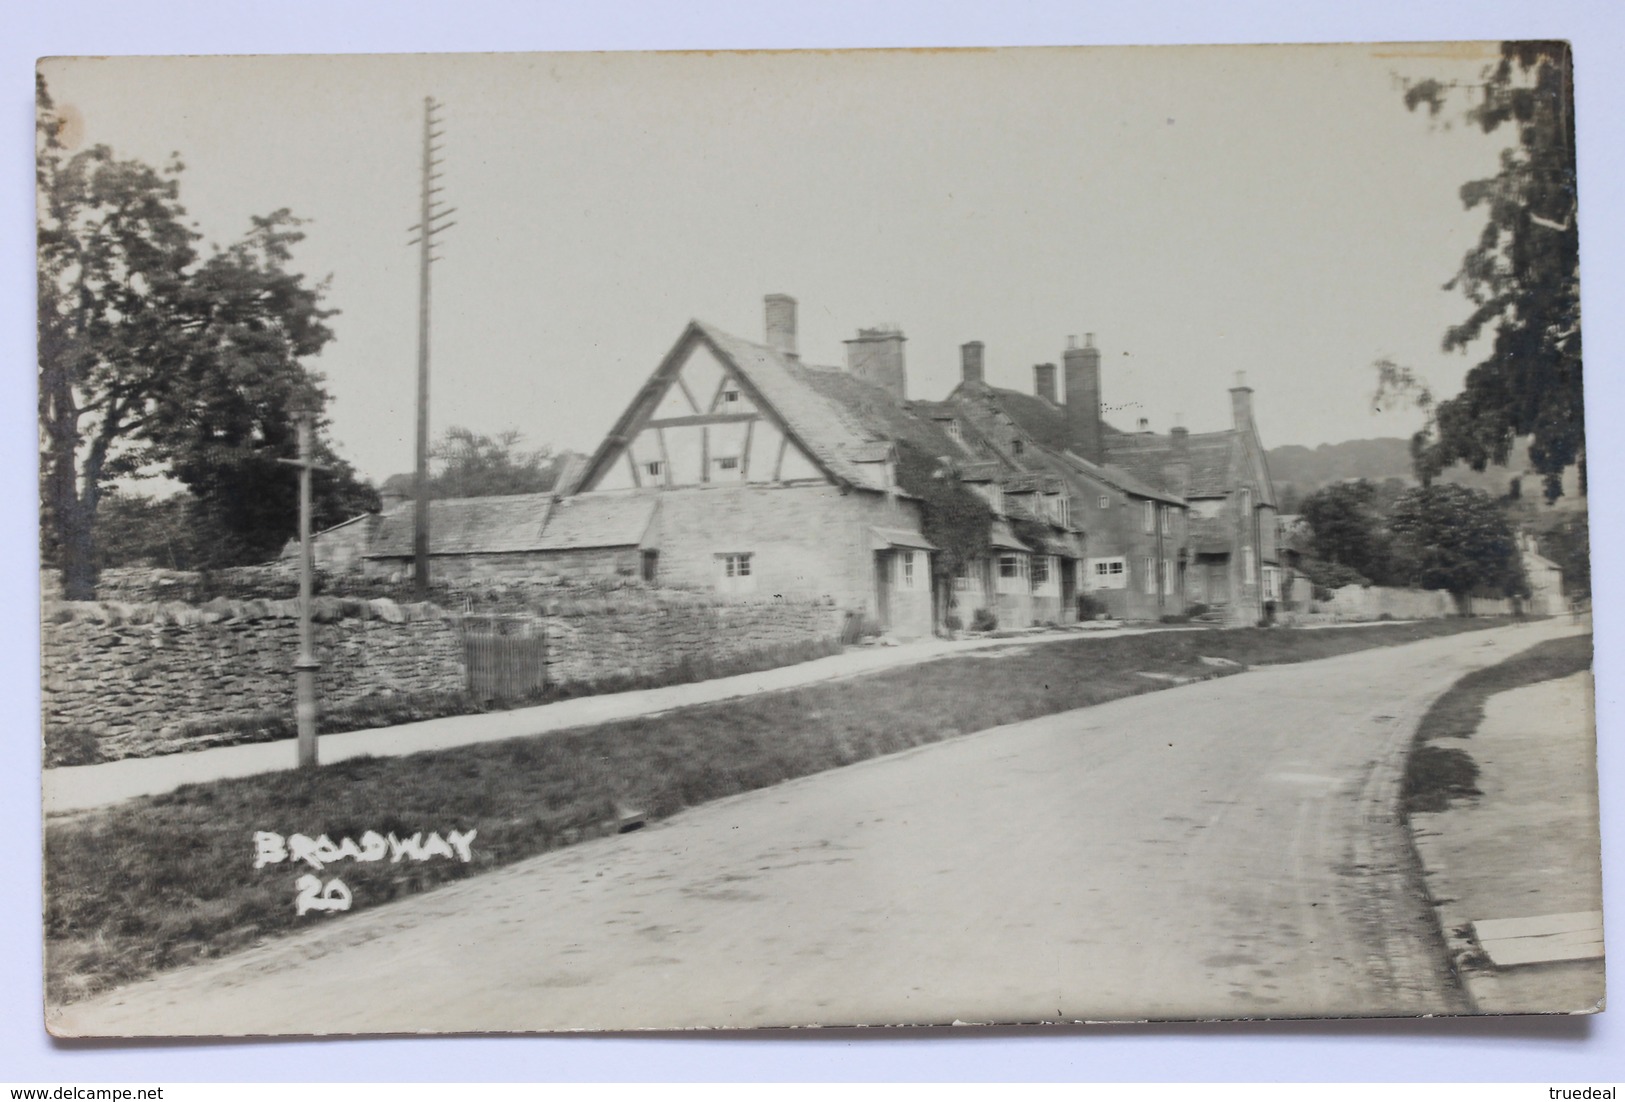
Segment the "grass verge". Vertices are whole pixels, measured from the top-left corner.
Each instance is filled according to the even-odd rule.
[[[470,860],[342,862],[319,875],[344,879],[356,911],[617,829],[617,812],[634,807],[653,820],[711,800],[965,733],[1168,687],[1172,678],[1212,677],[1253,666],[1303,661],[1505,624],[1505,620],[1465,619],[1343,629],[1198,631],[1074,639],[968,654],[907,668],[683,709],[658,716],[396,758],[357,758],[322,768],[198,784],[45,825],[47,998],[58,1005],[158,970],[224,954],[323,918],[319,912],[295,915],[295,880],[309,869],[285,863],[253,868],[256,831],[358,839],[367,831],[400,836],[477,830]],[[1205,664],[1203,657],[1228,659],[1234,666]]]
[[[1475,785],[1479,767],[1465,748],[1433,745],[1440,739],[1469,739],[1483,720],[1485,701],[1494,694],[1545,681],[1565,677],[1592,667],[1592,637],[1588,634],[1545,641],[1498,664],[1466,674],[1432,704],[1420,722],[1407,763],[1402,788],[1404,813],[1443,811],[1452,799],[1481,794]]]

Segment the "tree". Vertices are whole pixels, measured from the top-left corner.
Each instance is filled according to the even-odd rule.
[[[1566,594],[1581,597],[1589,597],[1591,591],[1590,578],[1588,517],[1583,511],[1566,516],[1539,538],[1540,551],[1563,569],[1563,587]]]
[[[1478,592],[1509,596],[1528,591],[1513,531],[1498,503],[1484,492],[1452,484],[1436,484],[1408,490],[1397,499],[1388,520],[1398,546],[1408,566],[1410,584],[1422,588],[1447,590],[1459,599]]]
[[[1499,61],[1487,66],[1465,119],[1489,134],[1508,126],[1515,142],[1503,151],[1497,175],[1465,184],[1459,193],[1466,209],[1485,209],[1485,229],[1446,287],[1461,290],[1473,308],[1464,321],[1446,331],[1444,349],[1463,350],[1487,331],[1493,336],[1489,356],[1469,371],[1460,395],[1432,404],[1430,426],[1418,439],[1414,458],[1422,483],[1458,460],[1481,472],[1489,462],[1504,464],[1516,437],[1528,435],[1531,466],[1543,477],[1548,502],[1562,495],[1561,474],[1568,465],[1578,463],[1584,493],[1585,463],[1571,53],[1564,42],[1515,42],[1503,44]],[[1437,118],[1452,87],[1434,79],[1410,85],[1404,97],[1409,110],[1425,107]]]
[[[273,459],[294,453],[294,409],[307,406],[319,412],[326,403],[320,376],[300,363],[332,340],[322,283],[313,286],[287,268],[300,223],[286,209],[254,220],[242,240],[204,256],[179,200],[179,159],[160,170],[97,146],[70,156],[60,142],[61,123],[41,80],[37,121],[39,410],[41,438],[41,525],[46,559],[59,565],[68,599],[93,598],[97,568],[96,515],[104,493],[117,481],[163,470],[184,484],[216,523],[230,554],[254,555],[281,545],[296,524],[294,476]],[[348,471],[329,481],[347,495],[362,490]]]
[[[1303,500],[1299,511],[1312,529],[1312,558],[1343,567],[1378,585],[1402,584],[1404,571],[1398,562],[1393,539],[1379,501],[1380,487],[1369,480],[1361,479],[1329,485],[1318,490]]]
[[[516,429],[507,429],[492,436],[477,433],[459,426],[451,426],[431,448],[430,458],[439,462],[440,468],[430,482],[433,497],[475,497],[547,492],[553,489],[558,472],[551,462],[552,448],[545,446],[532,450],[521,449],[524,435]]]

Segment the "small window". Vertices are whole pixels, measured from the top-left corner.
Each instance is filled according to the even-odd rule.
[[[1097,507],[1101,510],[1108,510],[1110,507],[1110,498],[1106,495],[1102,495],[1098,497]]]
[[[739,457],[735,456],[723,456],[716,459],[716,464],[720,470],[738,470],[740,461]]]
[[[913,551],[904,551],[901,556],[902,566],[902,583],[904,588],[913,590],[915,582],[915,557]]]
[[[963,443],[963,433],[960,424],[956,420],[952,420],[945,423],[945,430],[948,436],[956,442]]]
[[[1058,496],[1055,500],[1055,507],[1054,516],[1058,524],[1064,527],[1070,525],[1070,514],[1069,499],[1064,496]]]
[[[656,582],[658,566],[658,550],[643,550],[642,555],[642,580],[648,583]]]
[[[725,404],[731,404],[739,402],[740,398],[740,393],[737,389],[729,388],[722,391],[722,402]]]
[[[1144,557],[1143,562],[1143,572],[1144,592],[1149,595],[1154,595],[1157,591],[1157,560],[1151,557]]]
[[[752,573],[752,555],[747,553],[727,554],[720,556],[722,566],[723,576],[727,578],[742,577],[749,577]]]
[[[1143,528],[1146,533],[1151,533],[1155,531],[1155,512],[1156,506],[1154,502],[1148,501],[1142,502]]]
[[[962,562],[956,569],[953,584],[955,591],[963,592],[970,589],[970,564]]]
[[[1019,438],[1012,440],[1012,450],[1014,455],[1021,456],[1024,452],[1024,442]]]
[[[661,461],[651,461],[644,464],[644,467],[647,474],[653,477],[658,477],[662,476],[664,469],[664,463]]]
[[[1032,580],[1035,585],[1047,584],[1050,576],[1050,559],[1046,556],[1039,556],[1032,559]]]
[[[999,556],[999,577],[1004,578],[1019,578],[1021,574],[1021,556],[1011,554]]]

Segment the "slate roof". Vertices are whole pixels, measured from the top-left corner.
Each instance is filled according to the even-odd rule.
[[[533,494],[435,500],[430,502],[430,554],[469,554],[540,550],[544,525],[552,506],[552,494]],[[382,514],[366,558],[411,557],[414,553],[415,501],[400,502]]]
[[[658,502],[655,494],[589,493],[559,499],[547,519],[536,550],[563,550],[635,546],[640,545],[651,524]]]
[[[1113,464],[1096,464],[1073,452],[1067,452],[1058,456],[1065,464],[1098,480],[1133,495],[1177,505],[1185,505],[1184,499],[1141,480],[1129,472]]]
[[[1239,449],[1238,435],[1233,429],[1215,432],[1188,434],[1187,441],[1190,476],[1186,497],[1224,497],[1238,480],[1233,468]],[[1176,460],[1171,436],[1149,433],[1116,435],[1106,441],[1107,459],[1110,464],[1123,468],[1144,481],[1156,485],[1166,485],[1165,469]]]

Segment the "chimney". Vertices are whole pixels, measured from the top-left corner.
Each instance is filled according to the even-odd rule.
[[[1182,497],[1187,495],[1189,489],[1191,466],[1189,454],[1188,429],[1182,425],[1176,424],[1170,429],[1171,459],[1164,469],[1165,484],[1173,492]]]
[[[980,341],[972,341],[961,345],[962,381],[967,384],[982,384],[984,380],[984,367],[983,358],[984,344]]]
[[[1063,360],[1065,379],[1065,401],[1070,445],[1083,457],[1097,464],[1106,462],[1100,412],[1101,399],[1100,356],[1091,334],[1086,334],[1084,347],[1078,348],[1074,337],[1069,337]]]
[[[1234,428],[1239,431],[1251,430],[1253,425],[1252,408],[1252,389],[1245,384],[1245,372],[1239,370],[1236,374],[1236,385],[1230,389],[1232,404]]]
[[[1137,430],[1139,433],[1150,434],[1150,422],[1148,418],[1140,417],[1137,422]]]
[[[787,294],[770,294],[765,297],[766,343],[776,351],[792,359],[799,359],[797,348],[796,300]]]
[[[1058,403],[1056,365],[1052,363],[1034,365],[1035,395],[1052,403]]]
[[[906,401],[906,374],[903,345],[906,339],[897,326],[882,326],[870,329],[859,329],[857,337],[846,341],[848,368],[850,373],[886,391],[898,402]]]

